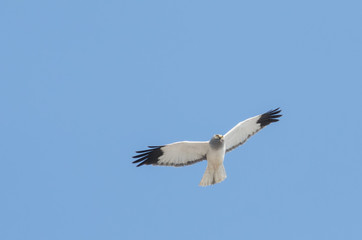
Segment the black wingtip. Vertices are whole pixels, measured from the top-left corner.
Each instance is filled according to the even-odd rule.
[[[279,114],[281,112],[280,108],[275,108],[277,109],[271,110],[269,111],[261,115],[261,116],[257,122],[258,123],[259,123],[262,128],[270,124],[270,123],[279,121],[279,118],[283,115]]]
[[[159,157],[163,155],[163,151],[160,149],[164,146],[149,146],[149,149],[146,150],[136,151],[136,153],[141,153],[132,157],[136,159],[136,160],[131,163],[137,163],[139,164],[135,167],[139,167],[145,164],[146,165],[154,164],[158,162],[159,158]]]
[[[136,164],[136,167],[139,167],[145,164],[143,161],[141,164],[140,162],[137,166]]]

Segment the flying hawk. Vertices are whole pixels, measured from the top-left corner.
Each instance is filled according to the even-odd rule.
[[[134,163],[138,163],[137,167],[144,165],[150,165],[173,166],[177,167],[181,166],[190,165],[203,160],[207,160],[207,167],[199,186],[206,186],[215,184],[225,180],[226,174],[223,163],[225,154],[246,142],[250,137],[266,126],[273,122],[277,122],[282,115],[278,114],[282,111],[278,108],[248,119],[239,123],[224,135],[215,134],[210,141],[187,141],[177,142],[161,146],[149,146],[149,149],[135,152],[139,154],[132,158],[138,159],[132,162]]]

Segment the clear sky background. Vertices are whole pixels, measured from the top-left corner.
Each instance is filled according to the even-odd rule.
[[[362,239],[362,69],[362,1],[90,1],[0,1],[0,191],[0,239],[176,239],[276,239],[280,240],[325,239]],[[131,162],[134,151],[143,149],[148,145],[160,145],[183,140],[209,140],[213,134],[224,134],[238,122],[280,106],[284,115],[280,121],[265,128],[241,147],[226,155],[225,165],[228,178],[220,184],[205,189],[198,186],[206,166],[206,162],[182,168],[146,166],[138,169]]]

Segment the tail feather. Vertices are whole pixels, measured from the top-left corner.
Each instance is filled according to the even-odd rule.
[[[215,184],[221,182],[226,179],[227,176],[226,175],[225,169],[223,165],[222,163],[216,170],[208,165],[206,169],[202,179],[199,185],[202,186],[207,186]]]

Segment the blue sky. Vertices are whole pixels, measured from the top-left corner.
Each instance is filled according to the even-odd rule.
[[[0,124],[0,239],[255,239],[362,239],[362,146],[361,108],[362,70],[362,3],[358,1],[205,1],[1,1],[0,6],[0,107],[1,111]],[[147,166],[137,169],[131,162],[134,151],[143,149],[148,145],[160,145],[183,140],[209,140],[214,133],[223,134],[240,121],[267,111],[280,106],[284,115],[280,122],[268,126],[243,145],[226,156],[225,165],[228,178],[220,184],[205,189],[198,186],[207,162],[181,168]]]

